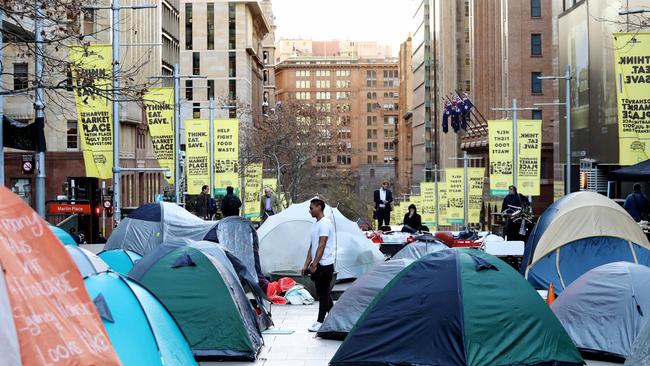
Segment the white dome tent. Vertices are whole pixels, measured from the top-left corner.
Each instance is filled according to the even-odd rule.
[[[269,217],[258,230],[260,260],[263,274],[268,276],[271,272],[280,271],[298,271],[302,269],[310,242],[310,234],[311,226],[315,221],[308,212],[311,199],[304,202],[292,205],[281,213]],[[377,245],[367,239],[356,223],[348,219],[337,209],[326,204],[325,214],[332,222],[336,232],[335,241],[335,269],[338,273],[337,278],[342,279],[358,278],[376,263],[385,260]]]

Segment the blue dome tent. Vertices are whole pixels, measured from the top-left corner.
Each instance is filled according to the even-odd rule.
[[[527,242],[522,263],[521,271],[535,289],[548,289],[550,282],[554,284],[556,293],[560,293],[581,275],[592,269],[604,264],[621,261],[650,265],[650,243],[638,225],[623,208],[605,196],[592,192],[576,192],[564,197],[548,207],[535,226]]]
[[[136,262],[140,260],[143,257],[133,251],[122,249],[112,249],[114,250],[103,251],[98,254],[99,257],[107,263],[110,268],[114,271],[123,275],[127,275],[133,267]]]

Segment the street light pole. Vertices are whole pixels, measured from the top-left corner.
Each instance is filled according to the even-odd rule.
[[[34,21],[35,43],[35,80],[36,84],[34,108],[35,110],[35,119],[40,133],[44,133],[44,110],[45,106],[44,102],[43,75],[43,25],[42,0],[35,0],[35,17]],[[45,181],[46,177],[45,166],[45,152],[38,150],[43,150],[43,146],[37,145],[36,160],[35,194],[36,210],[41,217],[45,219]],[[38,136],[38,141],[40,141],[42,136]]]

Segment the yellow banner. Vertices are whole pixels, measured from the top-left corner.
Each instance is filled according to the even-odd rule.
[[[620,165],[632,165],[648,159],[650,155],[650,33],[615,33],[615,65],[618,108],[619,154]]]
[[[244,217],[249,218],[260,217],[260,206],[262,182],[262,174],[263,170],[262,163],[248,163],[243,171],[244,173],[244,196],[242,200],[245,208]]]
[[[508,120],[490,120],[488,123],[489,141],[490,181],[490,195],[505,196],[508,194],[508,186],[513,184],[513,144],[512,121]]]
[[[152,140],[154,152],[161,168],[168,168],[171,172],[171,177],[167,179],[169,184],[173,184],[174,180],[174,156],[175,152],[174,145],[174,92],[173,88],[151,88],[149,92],[144,96],[144,102],[148,127]]]
[[[448,221],[447,220],[447,211],[448,206],[447,193],[447,186],[445,182],[438,182],[438,196],[439,200],[438,209],[438,216],[439,226],[447,225]]]
[[[86,176],[107,179],[112,178],[113,156],[112,104],[106,96],[112,92],[112,53],[111,45],[94,45],[86,47],[69,47],[69,57],[73,65],[72,70],[73,85],[79,131],[86,172]]]
[[[435,227],[436,193],[435,195],[435,182],[421,182],[420,187],[421,207],[418,207],[418,210],[421,216],[423,225],[429,226],[431,230],[431,228]]]
[[[468,184],[469,188],[468,197],[469,203],[468,216],[468,222],[471,224],[479,224],[482,205],[483,203],[483,186],[484,182],[485,168],[468,168]]]
[[[209,157],[209,120],[205,119],[190,119],[185,121],[186,149],[186,166],[187,188],[189,195],[195,195],[200,194],[202,186],[210,184]]]
[[[238,154],[239,142],[238,137],[239,119],[215,119],[215,126],[215,195],[226,195],[226,186],[232,186],[237,195],[240,187],[238,161],[239,156]]]
[[[447,196],[448,205],[447,210],[447,222],[450,224],[464,224],[464,184],[465,180],[463,168],[446,168]]]
[[[518,120],[517,127],[518,160],[517,173],[517,189],[519,193],[528,196],[540,196],[541,160],[542,126],[542,120]]]
[[[277,194],[277,179],[275,178],[264,178],[263,181],[263,186],[264,188],[268,187],[271,188],[272,191]]]
[[[390,214],[390,223],[393,225],[397,225],[401,224],[402,220],[402,217],[399,217],[400,213],[402,212],[399,204],[394,204],[392,210]]]

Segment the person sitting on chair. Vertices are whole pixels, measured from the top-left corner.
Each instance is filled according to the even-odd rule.
[[[410,204],[408,208],[409,212],[405,214],[403,221],[403,225],[406,225],[416,231],[419,231],[422,225],[421,220],[421,216],[417,213],[417,209],[415,205],[416,204]]]

